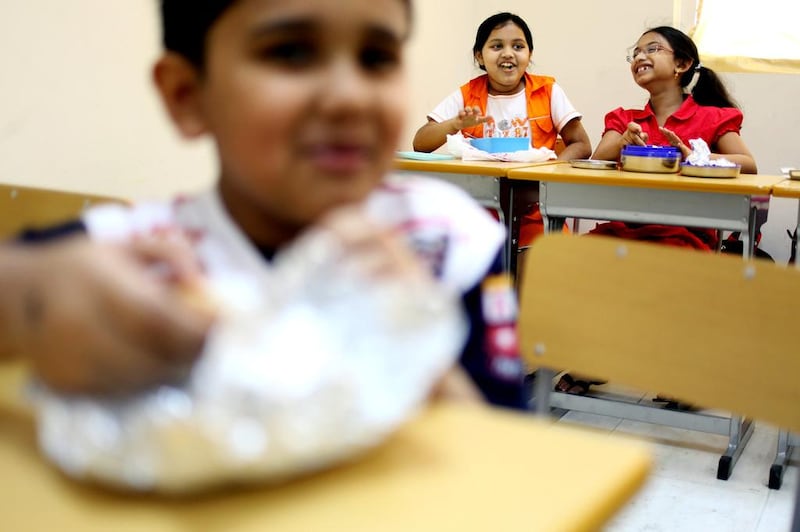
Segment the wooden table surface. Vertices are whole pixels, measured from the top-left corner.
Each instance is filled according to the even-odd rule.
[[[24,378],[18,367],[0,367],[0,469],[3,473],[0,513],[4,530],[113,531],[314,531],[318,530],[389,531],[596,530],[626,502],[643,482],[650,467],[650,454],[640,443],[584,429],[568,428],[533,419],[530,415],[485,408],[440,403],[429,408],[378,448],[355,462],[280,486],[231,489],[213,494],[186,499],[123,495],[85,486],[62,476],[41,458],[36,449],[35,426],[29,411],[19,398],[18,385]]]
[[[555,160],[537,163],[525,162],[474,161],[465,161],[460,159],[446,160],[425,161],[396,158],[393,164],[394,168],[398,170],[428,173],[447,173],[481,175],[491,177],[507,177],[508,173],[512,170],[533,166],[544,166],[556,164]]]
[[[794,198],[800,198],[800,180],[783,179],[784,180],[774,185],[772,192],[773,195],[777,197]]]

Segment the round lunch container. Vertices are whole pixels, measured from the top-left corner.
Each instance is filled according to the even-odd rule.
[[[646,146],[628,145],[622,148],[620,161],[621,161],[622,170],[627,171],[659,173],[677,173],[680,168],[680,164],[682,156],[681,152],[678,148],[670,146]]]
[[[701,166],[684,163],[681,166],[681,174],[687,176],[696,177],[719,178],[734,178],[738,177],[740,173],[741,165],[727,166],[719,166],[709,165]]]
[[[474,138],[470,139],[471,145],[479,150],[491,153],[500,153],[520,151],[524,151],[530,149],[531,145],[531,137],[486,137],[484,138]]]

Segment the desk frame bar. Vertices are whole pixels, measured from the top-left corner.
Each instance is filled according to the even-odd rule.
[[[737,416],[726,417],[693,412],[683,412],[667,410],[662,407],[621,401],[588,395],[588,396],[573,395],[552,390],[552,382],[558,371],[546,368],[537,368],[534,385],[532,406],[538,416],[550,416],[552,408],[602,415],[716,434],[729,436],[727,450],[720,456],[716,477],[721,480],[727,480],[731,474],[753,432],[754,426],[752,420],[746,420]]]
[[[541,209],[546,228],[552,228],[547,218],[562,218],[571,217],[604,220],[614,220],[636,223],[648,223],[741,231],[744,249],[750,250],[752,217],[750,195],[734,194],[718,194],[697,192],[555,182],[540,182]]]

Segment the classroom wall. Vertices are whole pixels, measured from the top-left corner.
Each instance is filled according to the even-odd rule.
[[[209,142],[186,143],[178,138],[165,118],[149,81],[150,67],[159,50],[155,0],[0,0],[0,177],[2,181],[134,197],[164,196],[206,187],[213,181],[215,158]],[[507,9],[527,19],[534,34],[534,71],[556,77],[574,104],[584,115],[584,125],[594,145],[600,139],[604,113],[617,106],[643,106],[647,94],[633,83],[624,57],[626,50],[648,26],[673,23],[673,0],[598,2],[594,0],[555,1],[416,0],[415,11],[416,24],[408,52],[411,82],[409,113],[402,148],[409,149],[414,130],[424,123],[426,114],[447,94],[479,72],[470,58],[475,29],[486,16]],[[800,123],[800,75],[733,74],[723,76],[746,114],[743,135],[754,154],[762,173],[778,173],[781,166],[800,166],[800,151],[796,148]],[[796,202],[774,199],[762,246],[778,260],[787,260],[789,241],[784,231],[795,224]],[[681,16],[687,25],[691,19],[691,11]]]
[[[165,118],[150,81],[150,67],[159,52],[156,0],[0,0],[0,177],[1,181],[131,197],[166,196],[180,190],[193,190],[211,182],[214,158],[208,142],[186,144],[178,138]]]

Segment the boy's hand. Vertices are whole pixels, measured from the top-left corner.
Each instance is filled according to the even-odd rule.
[[[406,243],[390,229],[376,227],[374,221],[366,216],[359,207],[344,207],[334,211],[321,220],[321,227],[332,232],[342,247],[342,256],[345,268],[353,268],[367,278],[404,278],[415,282],[434,283],[432,274],[421,259],[416,256]]]
[[[13,248],[27,255],[23,260],[15,307],[11,312],[10,333],[15,351],[28,358],[36,374],[53,389],[67,393],[123,394],[160,382],[170,381],[184,376],[202,349],[206,333],[213,320],[211,312],[187,301],[182,294],[197,289],[199,268],[188,248],[175,241],[138,241],[124,247],[92,243],[82,237],[67,242],[32,248]],[[7,318],[10,310],[3,309]]]
[[[447,372],[440,380],[434,388],[431,394],[431,400],[441,400],[460,403],[483,405],[487,404],[481,392],[466,372],[461,366],[456,365]]]

